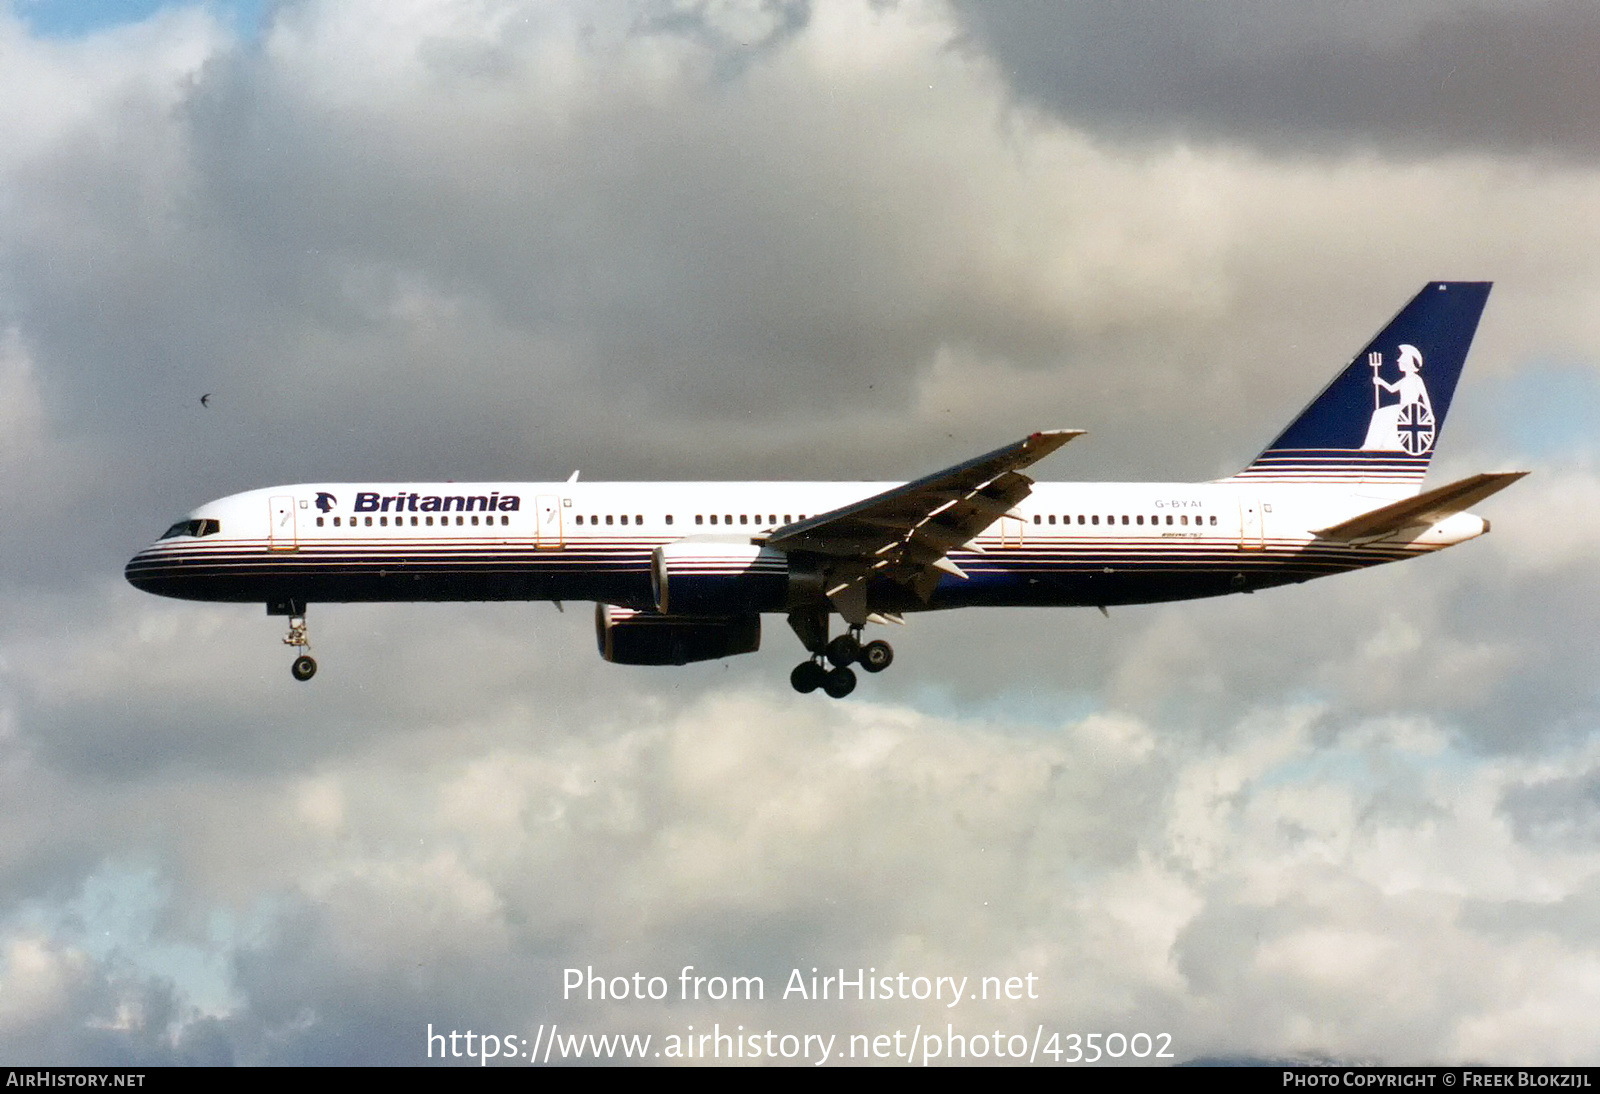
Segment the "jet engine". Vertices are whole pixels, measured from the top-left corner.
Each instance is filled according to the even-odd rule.
[[[600,654],[608,662],[637,665],[681,665],[691,662],[716,659],[757,651],[760,643],[760,618],[754,614],[723,616],[671,616],[601,604],[596,604],[596,636]]]
[[[690,537],[657,547],[652,556],[651,575],[655,606],[662,615],[740,615],[784,610],[794,605],[801,594],[812,593],[820,581],[797,571],[788,554],[740,539]]]

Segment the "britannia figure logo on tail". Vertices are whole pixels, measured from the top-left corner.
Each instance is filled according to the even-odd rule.
[[[1382,379],[1383,354],[1375,351],[1368,355],[1368,364],[1373,369],[1374,409],[1362,451],[1403,451],[1411,455],[1421,455],[1430,451],[1434,443],[1436,430],[1435,419],[1427,388],[1420,374],[1423,361],[1421,352],[1414,345],[1400,344],[1397,362],[1401,377],[1393,382]],[[1398,402],[1384,405],[1383,392],[1398,395]]]

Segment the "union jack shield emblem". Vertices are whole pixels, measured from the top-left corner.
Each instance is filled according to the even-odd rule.
[[[1400,406],[1397,422],[1397,430],[1401,446],[1409,455],[1421,455],[1430,451],[1435,441],[1435,420],[1431,408],[1421,403],[1411,403]]]

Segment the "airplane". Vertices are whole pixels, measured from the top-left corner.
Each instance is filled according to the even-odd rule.
[[[264,603],[269,615],[288,617],[293,678],[307,682],[316,672],[305,619],[309,604],[324,602],[489,601],[594,601],[597,644],[605,661],[630,665],[677,665],[756,652],[763,614],[784,614],[808,655],[790,673],[793,688],[843,699],[858,683],[852,665],[875,674],[893,662],[891,645],[862,635],[868,624],[900,623],[915,612],[982,606],[1108,607],[1245,593],[1426,554],[1486,534],[1490,522],[1466,510],[1527,473],[1486,472],[1425,491],[1421,486],[1491,286],[1485,281],[1428,283],[1252,462],[1228,478],[1202,483],[1038,483],[1022,472],[1084,431],[1043,431],[912,482],[579,482],[577,472],[564,483],[315,483],[246,491],[199,506],[126,564],[126,578],[143,591],[191,600]],[[844,632],[830,636],[831,616],[840,616]]]

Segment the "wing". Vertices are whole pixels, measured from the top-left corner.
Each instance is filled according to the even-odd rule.
[[[1464,510],[1524,477],[1528,472],[1499,472],[1476,475],[1370,511],[1331,527],[1315,531],[1315,535],[1326,539],[1349,541],[1392,534],[1410,525],[1434,523]]]
[[[969,547],[972,539],[1031,493],[1032,480],[1019,472],[1083,433],[1080,429],[1036,433],[1011,445],[864,500],[778,529],[765,542],[777,550],[823,556],[824,590],[835,607],[853,626],[867,622],[866,585],[871,578],[882,575],[908,587],[926,602],[943,574],[966,576],[947,556],[952,549]]]

